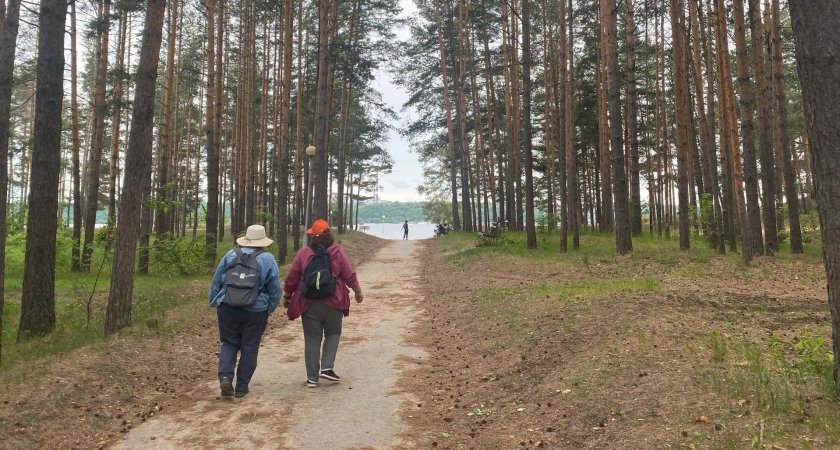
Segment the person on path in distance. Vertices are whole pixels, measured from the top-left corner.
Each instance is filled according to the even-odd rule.
[[[343,317],[348,316],[350,307],[349,288],[354,291],[356,303],[361,303],[364,297],[354,269],[340,245],[336,244],[328,223],[324,220],[318,218],[306,232],[309,237],[309,245],[301,248],[296,255],[284,283],[284,303],[289,321],[301,317],[305,344],[304,353],[307,376],[306,385],[312,388],[317,387],[319,378],[337,382],[342,378],[333,370],[340,338]],[[322,264],[328,262],[329,273],[321,274],[327,266],[316,275],[313,268]],[[326,284],[332,286],[332,292],[322,286]],[[317,281],[324,281],[321,287],[317,286]]]
[[[273,255],[265,250],[273,241],[267,237],[263,225],[252,225],[247,228],[245,236],[237,239],[238,247],[226,253],[219,262],[209,292],[209,305],[217,310],[220,346],[218,374],[222,396],[244,397],[249,391],[248,386],[256,368],[260,341],[267,324],[268,316],[279,306],[280,288],[281,282],[278,268]],[[234,371],[236,378],[235,390],[233,385]],[[237,353],[240,360],[237,366]]]
[[[409,227],[408,221],[406,220],[403,225],[402,227],[403,231],[403,239],[406,240],[408,239]]]

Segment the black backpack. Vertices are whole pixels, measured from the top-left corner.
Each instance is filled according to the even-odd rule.
[[[318,300],[326,298],[334,294],[336,287],[336,282],[331,271],[331,267],[330,256],[323,246],[319,245],[313,248],[315,255],[304,271],[302,278],[302,282],[301,291],[304,297],[311,300]]]
[[[249,254],[244,252],[239,248],[235,248],[236,256],[235,260],[227,267],[225,277],[225,292],[224,303],[232,306],[245,307],[254,305],[258,297],[261,285],[260,280],[260,272],[257,257],[265,250],[258,250]]]

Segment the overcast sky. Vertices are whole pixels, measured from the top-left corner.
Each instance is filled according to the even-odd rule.
[[[409,151],[409,142],[400,135],[398,131],[392,130],[386,146],[394,161],[393,172],[381,178],[381,186],[380,199],[391,201],[419,201],[423,200],[417,192],[417,188],[422,182],[422,170],[416,154]],[[377,70],[373,83],[373,87],[382,93],[384,101],[398,114],[398,119],[393,125],[398,128],[402,126],[411,117],[412,111],[402,111],[402,105],[408,98],[408,94],[392,83],[391,75],[384,70]],[[404,16],[412,14],[416,9],[413,0],[400,0]],[[399,40],[407,39],[410,34],[407,28],[398,31]]]

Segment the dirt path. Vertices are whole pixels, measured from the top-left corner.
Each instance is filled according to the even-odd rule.
[[[193,407],[155,417],[129,432],[125,440],[113,447],[119,449],[166,448],[331,448],[340,449],[406,447],[413,443],[398,440],[403,427],[398,412],[401,402],[410,401],[410,395],[396,391],[397,378],[405,367],[423,356],[422,351],[408,344],[409,325],[417,314],[422,296],[416,283],[419,270],[416,254],[421,246],[415,241],[394,241],[356,270],[367,297],[364,304],[353,304],[350,316],[345,322],[335,370],[344,378],[340,384],[323,381],[316,390],[304,387],[303,338],[299,321],[275,328],[264,337],[259,359],[259,366],[251,383],[251,392],[243,399],[218,398],[218,382],[208,381],[205,389],[198,389]]]

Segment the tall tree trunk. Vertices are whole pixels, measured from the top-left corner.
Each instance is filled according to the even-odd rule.
[[[346,158],[347,130],[349,122],[349,113],[351,98],[351,88],[349,80],[345,80],[342,89],[340,102],[341,108],[340,119],[338,167],[337,194],[337,212],[338,222],[337,226],[339,234],[346,232],[346,225],[344,217],[344,201],[345,193],[347,162]],[[347,36],[348,45],[344,53],[344,60],[352,66],[347,69],[352,69],[353,54],[354,48],[356,25],[360,7],[360,0],[354,0]]]
[[[215,264],[216,256],[219,207],[218,201],[219,195],[219,147],[217,139],[215,114],[216,96],[216,63],[215,30],[215,0],[206,0],[207,14],[207,82],[205,111],[207,166],[207,205],[205,219],[205,258],[208,264]],[[223,20],[220,15],[219,21]]]
[[[106,88],[109,50],[110,12],[110,0],[102,0],[99,19],[101,23],[99,30],[95,60],[96,68],[93,97],[93,133],[88,163],[86,169],[87,174],[86,179],[87,198],[85,202],[84,227],[84,240],[81,269],[89,272],[93,250],[96,219],[99,203],[99,193],[102,153],[104,144],[105,128],[105,117],[107,112],[106,97]]]
[[[0,16],[0,60],[10,62],[0,67],[0,365],[2,365],[2,342],[5,300],[5,254],[7,227],[8,164],[11,102],[12,94],[14,64],[19,23],[20,0],[11,0]],[[78,155],[78,120],[76,120],[73,137],[74,147]],[[73,243],[77,258],[75,260],[78,265],[78,238]],[[75,19],[72,23],[71,35],[75,44]],[[74,65],[75,68],[75,46],[73,44]],[[80,230],[77,226],[73,231]],[[78,209],[74,203],[74,210]]]
[[[715,120],[716,116],[715,99],[714,93],[716,82],[715,58],[713,48],[713,18],[711,14],[711,0],[707,0],[707,8],[710,13],[706,19],[705,36],[705,59],[704,63],[707,81],[706,98],[708,102],[708,111],[706,115],[708,122],[708,132],[709,152],[706,157],[710,165],[710,174],[714,191],[713,195],[716,227],[715,243],[718,253],[724,254],[726,250],[725,241],[727,234],[727,220],[728,212],[725,216],[723,207],[728,191],[728,187],[721,192],[717,164],[717,156],[715,144],[716,128]],[[702,20],[703,14],[702,0],[697,0],[698,17]]]
[[[28,206],[26,246],[18,340],[51,332],[55,323],[55,270],[57,221],[53,220],[58,209],[58,186],[60,171],[64,57],[64,42],[67,2],[63,0],[42,0],[40,4],[37,64],[36,68],[35,115],[32,146],[33,170]]]
[[[526,184],[525,189],[526,202],[525,207],[525,225],[527,240],[527,247],[534,250],[537,246],[535,222],[534,205],[533,163],[532,142],[531,111],[531,82],[530,75],[531,71],[530,28],[530,0],[522,0],[522,65],[523,69],[522,80],[523,84],[524,122],[524,166]]]
[[[485,87],[488,133],[487,137],[489,162],[489,189],[491,193],[491,203],[493,221],[498,221],[504,214],[504,198],[503,178],[501,170],[498,171],[498,186],[496,182],[496,174],[494,170],[496,160],[501,164],[501,159],[498,155],[499,132],[496,105],[492,67],[490,59],[489,39],[486,27],[481,27],[482,38],[484,49],[484,70],[483,74]],[[486,6],[482,0],[482,7],[485,11],[483,19],[487,20]],[[497,211],[497,201],[500,207]]]
[[[597,73],[596,77],[598,109],[598,146],[600,185],[600,211],[598,222],[600,231],[612,231],[614,227],[613,198],[613,182],[610,171],[610,131],[608,116],[608,94],[607,57],[606,53],[607,31],[605,27],[609,19],[604,16],[605,12],[602,6],[599,16],[600,43],[597,51],[596,62]],[[598,0],[604,2],[609,0]]]
[[[313,159],[314,167],[313,172],[315,180],[310,180],[310,184],[314,187],[314,194],[311,212],[311,218],[328,219],[328,200],[327,196],[328,156],[329,150],[327,146],[329,130],[328,123],[330,112],[328,79],[329,75],[329,53],[331,29],[330,17],[331,9],[338,6],[331,0],[319,0],[319,6],[318,71],[315,107],[315,124],[314,143],[317,153]]]
[[[562,201],[562,205],[560,217],[560,252],[566,252],[568,248],[568,235],[570,218],[574,213],[574,209],[568,205],[569,199],[568,191],[569,187],[567,179],[569,175],[568,170],[570,152],[569,147],[570,140],[566,137],[569,132],[568,123],[569,110],[566,105],[569,100],[567,89],[568,84],[567,57],[568,48],[566,30],[566,7],[565,0],[561,0],[558,5],[559,38],[557,44],[557,56],[551,59],[560,67],[553,71],[553,84],[552,89],[556,114],[555,124],[558,147],[558,183],[560,188],[559,196]],[[554,50],[554,44],[550,47]]]
[[[470,155],[467,131],[466,87],[467,73],[466,59],[468,56],[469,46],[466,21],[468,20],[468,14],[466,0],[458,0],[457,12],[458,16],[458,70],[456,86],[457,96],[456,114],[458,121],[458,149],[460,158],[461,186],[462,223],[463,231],[473,232],[473,220],[471,196],[470,169]]]
[[[713,215],[709,218],[708,228],[702,230],[713,244],[717,236],[716,225],[716,212],[713,206],[717,200],[718,193],[717,181],[713,182],[712,171],[716,171],[716,162],[709,156],[714,154],[714,145],[711,139],[709,120],[715,120],[707,117],[706,110],[706,105],[704,97],[704,87],[702,77],[702,62],[701,51],[703,47],[701,40],[701,29],[699,25],[699,14],[702,9],[692,0],[688,5],[691,40],[691,72],[694,91],[692,98],[696,101],[697,127],[697,133],[700,143],[703,183],[705,190],[701,195],[708,195],[707,201],[711,202],[710,211]],[[706,80],[711,84],[714,80]],[[705,200],[701,197],[701,204]]]
[[[297,62],[297,73],[296,110],[295,159],[294,166],[295,188],[294,222],[293,233],[293,242],[295,251],[300,248],[302,200],[304,190],[303,183],[303,168],[302,133],[303,111],[302,105],[303,79],[302,59],[303,51],[303,7],[298,7]]]
[[[688,178],[689,166],[689,129],[691,121],[689,103],[688,74],[686,60],[685,6],[682,0],[670,0],[673,61],[673,73],[677,137],[678,185],[679,228],[680,248],[687,251],[690,247],[690,231],[688,214],[689,182]]]
[[[573,249],[578,250],[580,245],[579,226],[579,218],[582,212],[580,206],[582,202],[579,195],[578,166],[577,150],[575,148],[575,127],[574,102],[575,98],[574,79],[574,17],[572,0],[568,0],[568,27],[567,54],[569,65],[568,76],[565,81],[566,115],[566,151],[568,160],[566,182],[567,180],[566,199],[566,206],[569,219],[569,226],[573,236]]]
[[[753,62],[753,68],[755,75],[757,121],[759,128],[759,157],[761,165],[762,201],[764,232],[764,247],[767,254],[778,251],[779,247],[776,220],[775,192],[776,192],[774,168],[772,126],[770,106],[770,86],[767,82],[765,67],[767,63],[765,58],[764,31],[761,8],[759,0],[748,0]]]
[[[632,249],[631,228],[629,219],[628,202],[628,188],[626,178],[621,113],[619,69],[616,38],[617,34],[617,12],[614,0],[601,0],[601,17],[603,22],[604,36],[603,46],[605,50],[607,74],[607,95],[609,114],[609,122],[613,189],[615,197],[614,211],[615,216],[616,253],[621,254],[629,253]]]
[[[116,203],[120,142],[119,138],[122,114],[123,92],[123,86],[124,58],[126,45],[128,12],[121,12],[118,37],[118,45],[115,71],[117,75],[114,88],[114,108],[112,116],[112,125],[110,153],[108,211],[105,249],[106,253],[110,251],[113,238],[113,233],[117,218]]]
[[[78,82],[76,8],[76,3],[72,2],[70,6],[71,10],[71,29],[70,33],[71,43],[71,141],[72,149],[71,153],[73,188],[72,198],[73,222],[71,261],[71,272],[78,272],[81,268],[82,199],[81,192],[81,166],[79,158],[80,151],[79,118],[78,95],[77,96]],[[0,137],[0,158],[5,162],[8,157],[8,136]],[[8,163],[0,163],[0,176],[8,177]],[[4,193],[2,197],[4,202],[6,197],[7,181],[0,180],[0,188]],[[0,120],[0,134],[6,133],[8,129],[8,118],[5,126]],[[1,97],[0,102],[0,108],[7,104],[6,97]],[[11,75],[14,65],[9,63],[8,68],[11,82]],[[3,218],[6,212],[5,202],[1,207]],[[3,55],[0,59],[7,60],[14,61],[14,55],[9,60]],[[5,252],[5,242],[0,247],[0,251]],[[6,219],[0,221],[1,226],[5,227]],[[0,264],[4,264],[4,258],[0,258]],[[2,49],[7,49],[4,43]],[[0,86],[5,86],[2,80]],[[1,234],[5,239],[5,233]],[[7,24],[6,29],[10,29]]]
[[[640,175],[637,106],[636,81],[636,59],[635,50],[636,33],[634,19],[634,8],[632,0],[626,0],[626,17],[627,75],[626,85],[627,107],[627,132],[630,148],[629,154],[630,160],[630,186],[632,207],[630,212],[631,224],[631,233],[635,236],[640,236],[642,232]]]
[[[840,210],[835,206],[840,194],[840,150],[840,130],[837,126],[836,115],[840,108],[840,61],[837,57],[840,52],[840,35],[836,32],[840,24],[840,4],[833,0],[791,1],[790,6],[799,76],[801,81],[805,120],[810,140],[811,163],[821,228],[822,244],[827,280],[828,300],[832,318],[835,390],[840,394]]]
[[[449,153],[449,174],[451,194],[451,204],[453,227],[455,230],[459,230],[461,226],[458,204],[456,165],[456,156],[452,118],[452,111],[448,81],[445,50],[443,36],[443,28],[440,7],[440,0],[435,0],[435,10],[436,18],[437,38],[440,56],[440,66],[443,89],[442,93],[444,101],[444,105],[446,116],[447,133]]]
[[[753,254],[748,228],[749,221],[743,199],[740,177],[738,173],[739,155],[737,148],[738,135],[735,127],[733,91],[731,84],[731,69],[729,57],[726,19],[723,0],[716,1],[717,26],[716,41],[718,65],[720,109],[722,135],[721,162],[727,175],[725,184],[729,192],[727,204],[736,211],[742,239],[742,257],[745,262],[749,262],[752,258]],[[731,226],[730,242],[732,251],[736,243],[734,228]],[[732,223],[732,214],[730,213],[730,223]]]
[[[734,28],[736,51],[736,66],[740,97],[739,113],[741,122],[741,131],[744,167],[744,177],[748,219],[747,234],[742,238],[745,240],[749,239],[751,248],[755,254],[763,254],[763,240],[761,230],[761,217],[758,196],[758,175],[755,151],[753,114],[754,106],[754,97],[750,77],[746,43],[745,16],[743,0],[733,0]]]
[[[781,46],[781,17],[779,0],[772,0],[772,24],[771,31],[773,55],[772,54],[774,91],[775,95],[777,138],[776,149],[780,154],[783,163],[785,196],[787,201],[790,232],[791,251],[795,254],[804,253],[799,216],[799,204],[796,186],[797,178],[791,158],[791,141],[788,134],[786,97],[784,83],[784,69]]]
[[[291,137],[291,125],[290,102],[292,74],[293,49],[292,44],[294,21],[294,9],[296,3],[292,0],[284,0],[284,7],[285,16],[283,28],[284,32],[282,57],[282,76],[280,126],[280,152],[278,178],[279,186],[277,212],[278,216],[277,237],[278,243],[278,257],[281,264],[285,263],[288,250],[287,242],[289,193],[289,176],[288,172]]]
[[[168,17],[169,21],[167,41],[166,78],[163,98],[163,126],[161,127],[160,144],[157,179],[158,188],[155,212],[155,231],[159,238],[169,231],[170,223],[169,224],[172,190],[169,169],[173,151],[173,144],[172,133],[174,133],[175,93],[175,46],[177,37],[178,5],[178,0],[169,0],[170,4]]]
[[[154,114],[155,98],[147,93],[155,91],[162,38],[163,22],[166,0],[148,0],[137,74],[130,135],[126,155],[126,166],[133,168],[125,173],[120,204],[120,219],[117,231],[110,289],[105,324],[106,337],[131,324],[134,261],[141,211],[142,198],[151,173]]]

